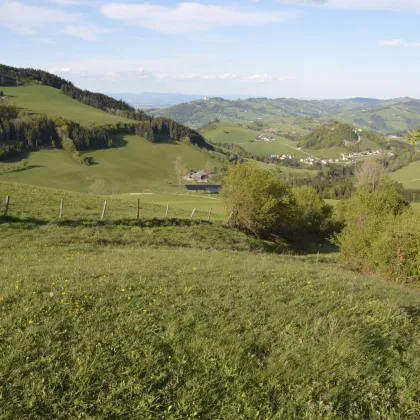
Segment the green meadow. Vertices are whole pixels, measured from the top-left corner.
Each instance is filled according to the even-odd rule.
[[[206,212],[198,212],[196,221],[190,222],[186,211],[166,220],[162,217],[166,206],[142,202],[140,220],[136,220],[136,201],[108,197],[108,210],[104,222],[99,220],[104,198],[77,193],[0,181],[0,196],[11,195],[9,218],[0,217],[0,384],[0,418],[44,418],[232,419],[415,419],[420,416],[419,393],[420,362],[419,291],[371,276],[357,274],[340,265],[336,254],[301,255],[269,253],[277,248],[216,222],[206,223]],[[60,198],[64,198],[64,218],[57,220]]]
[[[211,158],[198,148],[186,144],[170,143],[166,144],[152,143],[140,137],[133,135],[124,135],[119,138],[120,147],[85,152],[85,155],[93,157],[94,164],[89,166],[83,165],[74,160],[69,152],[62,150],[41,150],[30,153],[28,157],[28,166],[14,171],[2,172],[1,168],[9,163],[0,163],[0,180],[7,181],[13,181],[53,188],[61,188],[81,192],[89,192],[92,184],[98,179],[105,180],[109,193],[116,194],[174,190],[176,182],[174,175],[173,163],[177,156],[181,155],[191,169],[202,169]]]
[[[78,122],[83,125],[96,125],[111,124],[120,121],[130,122],[130,120],[110,114],[77,101],[68,96],[64,95],[60,90],[47,86],[37,85],[26,85],[28,86],[10,87],[6,87],[2,88],[7,100],[21,108],[31,113],[40,114],[45,114],[51,117],[61,117]]]
[[[404,185],[405,188],[412,189],[420,189],[420,162],[415,162],[394,172],[389,175],[395,180],[399,182]]]

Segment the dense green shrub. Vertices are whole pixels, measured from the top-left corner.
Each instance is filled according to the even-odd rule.
[[[337,217],[344,225],[343,230],[335,237],[335,242],[340,248],[341,259],[354,269],[383,274],[399,282],[408,281],[420,281],[420,221],[418,215],[408,204],[398,192],[393,184],[388,181],[383,183],[380,187],[373,191],[367,186],[361,186],[350,199],[340,204],[337,209]]]
[[[316,232],[320,232],[325,230],[332,225],[332,219],[333,207],[320,198],[317,192],[313,187],[308,186],[305,186],[292,189],[295,200],[294,223],[295,227],[299,231]]]
[[[294,198],[290,187],[286,182],[279,179],[273,174],[258,167],[258,166],[247,163],[243,164],[231,165],[228,170],[227,174],[221,194],[225,201],[228,212],[232,214],[231,223],[241,229],[259,236],[265,236],[289,229],[292,222],[292,212],[294,205]]]

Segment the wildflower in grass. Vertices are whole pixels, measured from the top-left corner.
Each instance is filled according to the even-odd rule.
[[[125,292],[125,289],[123,288],[122,287],[121,292]]]
[[[127,299],[130,300],[132,299],[131,296],[127,296]]]
[[[34,324],[33,323],[33,320],[29,320],[28,323],[30,325]]]

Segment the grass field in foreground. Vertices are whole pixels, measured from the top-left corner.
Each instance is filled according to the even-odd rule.
[[[71,153],[61,150],[42,150],[31,153],[29,157],[29,165],[21,170],[0,174],[0,180],[9,181],[14,181],[48,187],[65,189],[82,192],[89,192],[90,186],[98,179],[104,180],[108,185],[110,193],[135,193],[147,190],[155,190],[164,191],[174,189],[175,178],[173,163],[177,156],[181,155],[187,163],[190,169],[202,169],[210,158],[204,152],[197,148],[186,144],[154,144],[142,138],[132,135],[126,135],[121,137],[127,144],[121,147],[86,152],[85,155],[93,157],[95,164],[90,166],[83,165],[72,159]]]
[[[140,199],[140,217],[149,219],[165,217],[167,203],[170,203],[168,218],[176,218],[189,219],[193,208],[196,208],[195,219],[207,220],[210,208],[212,208],[212,220],[225,220],[225,213],[222,201],[218,199],[214,200],[198,195],[179,195],[160,193],[151,195],[96,196],[82,194],[64,190],[32,186],[24,184],[4,182],[0,180],[0,214],[3,214],[5,197],[10,195],[9,216],[19,218],[52,221],[58,219],[61,199],[64,199],[64,207],[63,220],[99,220],[105,200],[107,200],[107,208],[105,220],[135,219],[137,215],[137,200]]]
[[[6,87],[2,88],[8,101],[32,113],[39,114],[45,114],[51,117],[61,117],[78,122],[83,125],[99,125],[115,123],[119,121],[134,122],[131,120],[121,118],[84,104],[65,95],[59,90],[48,86],[34,85],[14,87]]]
[[[334,258],[321,256],[294,257],[231,251],[243,239],[230,230],[203,225],[191,227],[145,228],[124,225],[95,227],[90,225],[66,226],[0,222],[0,333],[2,348],[0,355],[0,418],[63,418],[215,419],[322,419],[345,418],[395,419],[420,417],[420,365],[418,357],[420,350],[419,292],[347,271],[338,265]]]
[[[390,174],[391,178],[403,184],[405,188],[412,189],[420,189],[420,162],[415,162]]]
[[[11,194],[10,218],[0,217],[0,361],[0,418],[31,418],[54,419],[76,418],[203,419],[332,419],[336,418],[417,419],[420,415],[420,362],[420,291],[348,271],[338,263],[336,254],[296,256],[268,254],[269,244],[220,225],[176,220],[161,222],[151,219],[164,212],[164,206],[142,203],[140,222],[135,221],[135,202],[110,198],[106,222],[98,222],[103,198],[0,181],[0,197]],[[64,220],[57,222],[59,200],[65,196]]]

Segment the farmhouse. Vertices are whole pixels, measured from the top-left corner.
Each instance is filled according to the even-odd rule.
[[[212,174],[212,172],[204,169],[205,170],[191,170],[189,174],[184,177],[184,179],[188,181],[203,182],[207,183],[209,179]]]
[[[260,135],[253,140],[256,141],[265,141],[270,142],[268,141],[273,141],[276,139],[272,136],[267,134],[262,134]]]

